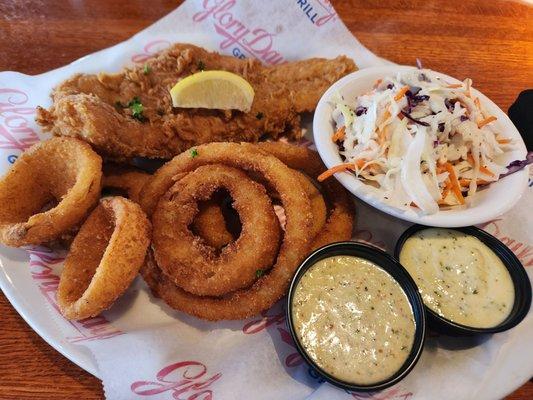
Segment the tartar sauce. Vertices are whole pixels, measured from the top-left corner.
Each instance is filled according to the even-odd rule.
[[[311,359],[326,372],[339,380],[358,385],[368,385],[380,382],[390,377],[400,369],[410,354],[415,334],[415,323],[412,309],[407,297],[400,285],[386,272],[374,263],[362,258],[351,256],[335,256],[321,260],[307,270],[297,284],[292,302],[292,315],[294,328],[301,344]]]
[[[419,231],[406,241],[400,253],[400,262],[408,271],[415,280],[426,306],[448,320],[467,326],[481,328],[493,327],[504,321],[509,314],[514,304],[514,287],[509,272],[499,257],[487,246],[476,237],[451,229],[430,228]]]

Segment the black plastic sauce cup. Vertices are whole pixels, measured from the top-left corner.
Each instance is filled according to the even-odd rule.
[[[449,228],[477,238],[486,245],[500,258],[507,269],[511,277],[515,292],[515,299],[513,307],[510,313],[506,319],[496,326],[488,328],[477,328],[464,325],[453,322],[436,313],[428,307],[425,307],[429,328],[443,334],[454,336],[469,336],[479,334],[490,334],[504,331],[512,328],[521,322],[528,313],[531,305],[532,295],[532,290],[529,278],[522,264],[511,250],[495,237],[476,227],[470,226],[471,227],[453,228]],[[420,225],[413,225],[402,234],[397,243],[395,249],[395,257],[399,260],[401,251],[407,239],[420,230],[429,229],[432,227]]]
[[[329,244],[311,253],[300,265],[291,283],[287,299],[287,320],[288,328],[299,352],[307,363],[313,367],[322,377],[335,386],[351,391],[377,391],[391,386],[402,380],[413,368],[419,359],[424,344],[426,327],[424,306],[416,285],[406,270],[391,256],[378,248],[357,242],[348,241]],[[379,266],[396,280],[406,295],[413,311],[415,326],[415,334],[412,349],[406,361],[397,372],[385,380],[369,385],[360,385],[344,381],[337,378],[321,368],[311,359],[297,337],[292,316],[292,302],[295,290],[301,278],[309,268],[319,261],[332,256],[356,256],[367,260]],[[356,369],[359,365],[354,365],[349,367]]]

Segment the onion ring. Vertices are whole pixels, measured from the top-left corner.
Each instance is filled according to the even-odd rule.
[[[312,219],[310,202],[294,173],[278,159],[259,151],[253,145],[244,143],[212,143],[197,147],[194,158],[189,152],[180,154],[159,169],[141,192],[141,204],[148,213],[152,213],[160,197],[173,185],[174,177],[179,174],[189,172],[203,165],[219,163],[235,167],[258,174],[278,193],[286,215],[285,232],[277,259],[270,271],[257,279],[251,287],[232,292],[222,297],[198,296],[186,292],[161,273],[148,256],[143,275],[155,293],[160,296],[174,308],[207,320],[242,319],[256,314],[270,307],[285,294],[294,272],[309,250],[311,238],[307,235]],[[159,279],[153,279],[154,274],[158,275]]]
[[[293,170],[297,176],[305,192],[310,199],[312,215],[313,215],[312,225],[310,229],[310,236],[315,237],[319,234],[326,223],[327,215],[327,208],[323,196],[311,180],[311,179],[301,172],[297,170]]]
[[[223,165],[215,164],[200,167],[185,176],[171,187],[160,200],[152,217],[153,229],[153,237],[152,248],[158,265],[167,276],[183,289],[193,294],[205,296],[217,296],[249,286],[257,277],[257,270],[267,271],[276,259],[279,244],[280,228],[270,200],[262,186],[252,180],[243,171]],[[198,201],[209,199],[216,189],[227,189],[233,200],[233,205],[239,214],[242,224],[242,231],[238,239],[224,248],[217,257],[212,247],[208,246],[191,232],[189,227],[198,211]]]
[[[150,240],[150,224],[141,208],[136,203],[121,197],[107,197],[102,200],[88,218],[73,241],[61,275],[57,296],[59,308],[64,316],[69,319],[82,319],[95,316],[111,306],[116,299],[125,291],[134,279],[143,263]]]
[[[219,250],[230,243],[235,239],[232,233],[228,230],[225,216],[221,205],[214,199],[210,199],[204,202],[203,202],[198,205],[199,211],[194,220],[191,226],[193,233],[202,238],[206,244],[218,250]]]
[[[104,165],[103,188],[119,189],[131,200],[138,203],[139,201],[139,196],[142,189],[146,182],[150,179],[151,175],[137,168],[120,166],[112,164]]]
[[[37,143],[21,155],[0,182],[0,242],[9,246],[20,246],[50,242],[80,222],[97,202],[100,195],[102,173],[101,169],[102,161],[89,145],[78,139],[62,137],[56,137],[49,140]],[[58,204],[45,211],[43,209],[56,203]]]
[[[351,239],[353,229],[355,213],[353,201],[350,198],[346,190],[335,180],[329,180],[321,183],[324,195],[329,206],[328,218],[324,227],[313,240],[312,245],[313,250],[329,243]],[[260,149],[274,156],[290,167],[304,172],[309,176],[316,177],[326,170],[326,168],[319,157],[318,153],[307,148],[286,143],[280,142],[262,142],[254,145]]]

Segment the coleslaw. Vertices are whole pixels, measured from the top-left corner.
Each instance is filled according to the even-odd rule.
[[[350,102],[338,95],[333,100],[335,107],[332,117],[337,129],[332,139],[338,146],[343,163],[330,169],[320,176],[319,181],[341,171],[352,171],[364,184],[372,185],[383,202],[402,209],[417,208],[426,214],[435,214],[440,208],[467,204],[479,188],[498,180],[499,176],[507,172],[507,168],[498,161],[498,157],[513,146],[512,140],[505,137],[493,127],[496,117],[490,115],[472,92],[472,79],[466,79],[460,84],[451,84],[436,76],[431,70],[422,69],[401,73],[378,80],[371,91]]]

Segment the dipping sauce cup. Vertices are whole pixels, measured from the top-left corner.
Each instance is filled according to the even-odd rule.
[[[423,347],[425,334],[425,313],[421,297],[413,280],[396,259],[377,248],[356,242],[341,242],[327,245],[313,252],[299,267],[289,289],[287,309],[287,321],[290,332],[300,354],[323,378],[334,385],[350,391],[375,391],[394,385],[402,379],[412,370],[419,358]]]
[[[440,333],[455,336],[497,333],[511,329],[522,321],[530,309],[532,293],[529,277],[521,263],[511,250],[500,241],[486,232],[474,226],[449,229],[434,228],[421,225],[413,225],[403,233],[396,244],[395,256],[403,265],[407,271],[412,272],[414,281],[418,284],[424,300],[429,327]],[[486,323],[495,320],[494,326]],[[415,240],[406,245],[411,237]],[[429,287],[432,283],[436,287]]]

